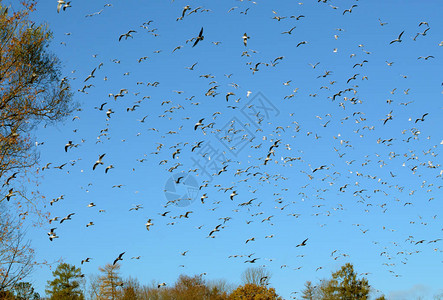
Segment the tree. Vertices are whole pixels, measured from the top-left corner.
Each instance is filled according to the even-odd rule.
[[[134,300],[141,299],[140,292],[141,294],[141,289],[140,284],[137,279],[132,278],[132,277],[127,278],[129,279],[124,280],[122,291],[122,295],[120,299],[123,300]]]
[[[203,275],[186,276],[188,275],[180,275],[177,281],[173,287],[165,289],[163,297],[160,299],[166,299],[189,300],[198,299],[219,300],[227,298],[225,293],[224,293],[215,286],[208,286],[202,276]]]
[[[271,272],[263,267],[258,267],[260,268],[248,268],[243,272],[241,276],[243,285],[244,284],[249,284],[260,285],[264,286],[268,285],[271,277]]]
[[[0,299],[5,300],[15,300],[15,298],[14,294],[10,291],[0,291]]]
[[[30,247],[30,242],[24,240],[24,234],[20,228],[20,224],[11,217],[3,208],[0,203],[0,292],[3,291],[10,290],[20,281],[31,273],[33,265],[34,252]]]
[[[0,2],[0,157],[0,179],[7,175],[9,179],[4,181],[6,187],[5,191],[10,191],[11,182],[19,172],[26,172],[37,163],[38,156],[35,145],[31,140],[30,132],[37,125],[41,123],[47,124],[62,120],[74,110],[72,99],[72,94],[67,78],[61,79],[61,64],[57,58],[46,50],[52,37],[51,33],[45,25],[37,25],[29,19],[29,15],[35,8],[36,0],[24,0],[22,9],[13,11]],[[23,191],[12,190],[12,197],[2,197],[0,202],[5,199],[9,200],[18,195],[26,198]]]
[[[232,292],[229,296],[228,300],[277,300],[281,299],[276,293],[274,288],[267,288],[266,286],[262,286],[253,284],[246,284],[239,287]]]
[[[34,290],[31,283],[27,282],[20,282],[16,284],[15,284],[13,289],[15,294],[15,299],[18,300],[35,300],[40,299],[40,295],[36,292]]]
[[[206,283],[206,284],[210,290],[215,291],[216,291],[220,294],[224,294],[227,295],[231,293],[237,286],[228,282],[227,280],[223,279],[215,279],[217,280],[212,280]]]
[[[115,264],[107,264],[103,267],[100,267],[99,270],[102,274],[99,278],[100,285],[99,295],[99,299],[113,300],[118,298],[120,295],[120,287],[124,284],[119,274],[120,265],[117,263]]]
[[[347,263],[339,270],[333,273],[332,274],[332,279],[324,282],[320,287],[324,296],[325,297],[321,299],[333,299],[348,300],[359,299],[364,300],[368,299],[368,297],[370,290],[370,286],[366,278],[358,279],[356,274],[351,263]]]
[[[53,281],[48,281],[48,285],[46,291],[50,298],[48,299],[61,300],[83,300],[84,296],[81,287],[81,280],[82,276],[81,269],[66,263],[62,263],[57,266],[56,270],[52,273],[54,277]]]
[[[316,289],[315,288],[312,284],[311,281],[307,281],[305,284],[305,288],[302,292],[302,299],[314,300],[315,298]]]
[[[99,294],[100,286],[99,276],[94,274],[89,276],[89,286],[87,292],[89,296],[89,299],[94,300],[92,299],[97,299],[99,298]]]

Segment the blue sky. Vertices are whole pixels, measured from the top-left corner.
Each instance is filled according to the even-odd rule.
[[[199,274],[205,272],[208,279],[224,278],[239,284],[241,271],[254,264],[244,263],[247,257],[227,258],[231,255],[251,255],[258,258],[255,266],[265,265],[273,274],[271,283],[284,298],[289,298],[292,291],[301,291],[306,280],[316,281],[326,277],[346,262],[352,262],[359,273],[366,273],[371,286],[394,299],[412,298],[417,289],[428,296],[441,292],[442,242],[427,243],[442,237],[441,204],[442,91],[442,5],[440,1],[332,1],[327,3],[282,1],[72,1],[72,7],[57,14],[56,1],[40,1],[32,18],[37,22],[46,22],[55,35],[49,49],[63,61],[63,76],[69,76],[74,92],[86,85],[94,85],[74,95],[82,110],[63,123],[35,130],[34,136],[41,154],[40,167],[52,163],[42,174],[39,190],[50,200],[64,194],[64,199],[44,209],[61,218],[74,211],[73,220],[28,230],[39,260],[62,259],[78,266],[87,256],[93,259],[82,266],[82,273],[92,274],[125,251],[121,269],[123,277],[132,276],[147,284],[154,280],[172,285],[179,274]],[[201,186],[208,180],[208,186],[190,193],[193,202],[186,206],[166,205],[165,186],[170,178],[190,175]],[[52,273],[44,267],[35,270],[30,279],[41,293]],[[231,218],[213,238],[208,238],[209,232],[224,221],[219,218]],[[56,226],[59,239],[49,242],[45,231]],[[202,26],[204,38],[194,47],[185,41],[198,36]],[[278,139],[271,161],[264,165],[269,149]],[[65,152],[64,147],[68,140],[80,145]],[[202,117],[207,128],[194,130],[194,126]],[[103,164],[92,170],[93,163],[104,153]],[[134,29],[132,37],[118,41],[120,35]],[[177,22],[186,4],[192,8]],[[389,44],[403,31],[402,42]],[[148,232],[144,225],[149,218],[154,224]],[[183,195],[188,190],[181,182],[177,187]],[[215,85],[215,97],[204,95]],[[123,97],[113,98],[122,89],[127,89]],[[192,152],[191,148],[200,141],[202,148]],[[242,37],[245,32],[250,37],[245,47]],[[307,246],[294,247],[308,237]],[[203,205],[199,200],[203,193],[208,196]],[[256,197],[250,206],[238,206]],[[95,67],[94,78],[84,81]],[[144,209],[128,211],[139,203]],[[229,196],[234,189],[238,195],[231,201]],[[109,164],[115,167],[105,174],[104,170]],[[189,218],[177,217],[191,210]],[[62,170],[52,168],[68,162]],[[224,165],[226,172],[214,176]],[[383,123],[392,110],[392,120]],[[108,109],[114,112],[108,120],[106,115]],[[140,26],[152,19],[147,29]],[[352,13],[342,13],[353,5]],[[102,111],[95,108],[106,102]],[[232,187],[226,193],[218,189]],[[281,34],[295,27],[291,34]],[[426,114],[424,121],[414,121]],[[177,170],[167,171],[178,163]],[[88,209],[90,201],[97,205]],[[258,62],[257,72],[251,71]],[[324,169],[312,172],[324,164]],[[96,225],[86,227],[91,220]],[[196,13],[187,14],[200,6]],[[126,110],[137,104],[134,111]],[[158,214],[170,211],[165,217]]]

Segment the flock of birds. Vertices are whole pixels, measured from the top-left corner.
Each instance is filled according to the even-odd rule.
[[[431,137],[424,137],[419,126],[430,118],[434,112],[422,112],[417,106],[409,120],[413,126],[399,130],[402,134],[387,138],[383,133],[396,118],[393,98],[399,94],[394,85],[385,104],[388,112],[383,119],[374,120],[365,113],[359,87],[370,79],[365,73],[371,53],[360,43],[361,54],[350,54],[350,69],[361,70],[346,79],[337,77],[334,70],[326,70],[313,78],[322,84],[318,91],[309,91],[307,97],[314,99],[322,97],[337,107],[333,112],[314,116],[320,123],[319,129],[310,128],[299,121],[296,113],[288,113],[288,124],[279,123],[279,118],[271,120],[256,102],[249,102],[258,91],[255,86],[243,92],[239,82],[229,83],[226,92],[214,74],[198,74],[198,80],[207,80],[210,84],[201,93],[189,91],[172,91],[177,100],[164,100],[159,107],[169,107],[157,118],[150,113],[136,120],[144,131],[152,135],[156,144],[154,151],[134,160],[139,164],[159,158],[158,165],[165,168],[165,172],[169,177],[178,171],[181,175],[174,180],[177,186],[185,184],[188,175],[206,178],[197,189],[199,199],[191,207],[200,205],[215,214],[225,200],[230,200],[227,206],[232,207],[232,215],[220,217],[215,226],[201,225],[196,230],[206,229],[208,239],[216,238],[234,218],[245,218],[246,225],[253,223],[267,224],[274,231],[263,238],[272,239],[278,236],[277,218],[302,218],[298,205],[309,203],[312,217],[331,216],[347,209],[347,204],[341,200],[333,201],[328,199],[346,196],[362,207],[361,212],[384,213],[399,204],[404,207],[414,204],[412,196],[419,192],[396,180],[397,176],[418,182],[425,196],[440,192],[443,172],[436,159],[441,140],[424,150],[418,150],[423,140],[430,141]],[[111,140],[110,124],[122,113],[112,104],[132,96],[131,89],[122,88],[108,94],[109,100],[94,106],[106,122],[106,127],[101,129],[95,144],[105,144]],[[322,146],[328,145],[337,160],[325,163],[309,162],[309,146],[297,151],[297,141],[309,142],[312,147],[328,138],[320,135],[335,125],[352,129],[353,138],[344,138],[345,134],[332,135]],[[268,68],[275,68],[287,60],[286,56],[276,56],[267,62],[257,61],[258,51],[251,49],[248,41],[259,38],[245,33],[237,39],[245,50],[238,55],[247,60],[246,67],[251,76]],[[166,210],[158,212],[158,217],[149,216],[144,226],[151,233],[162,219],[168,219],[168,226],[179,224],[179,220],[191,219],[195,209],[174,215],[178,198],[163,205]],[[385,245],[379,256],[386,257],[386,265],[394,276],[399,277],[392,262],[396,256],[406,265],[409,256],[423,251],[415,248],[393,252]],[[190,166],[184,157],[197,157],[206,163],[215,161],[210,149],[211,137],[225,146],[223,155],[209,172],[207,166]],[[135,40],[140,30],[145,30],[156,38],[160,29],[154,27],[155,20],[151,20],[114,38],[118,43],[125,43]],[[214,99],[227,107],[196,119],[184,113],[190,110],[198,110],[204,98]],[[117,164],[109,162],[108,156],[103,152],[89,167],[94,172],[117,173]],[[367,139],[377,133],[381,136],[376,141],[379,153],[355,153],[356,148],[363,152],[365,146],[352,145],[355,138]],[[93,88],[104,62],[100,62],[82,81],[77,93],[88,94],[88,90]],[[181,22],[199,13],[214,13],[211,9],[186,5],[178,12],[176,22]],[[132,94],[139,99],[126,108],[126,113],[142,110],[152,98],[138,91]],[[281,15],[272,10],[271,19],[277,22],[305,22],[310,15]],[[410,235],[405,242],[414,246],[425,244],[435,245],[434,251],[443,252],[437,245],[441,238],[423,239]],[[231,14],[238,12],[245,17],[259,4],[250,0],[239,0],[245,8],[233,7],[226,13]],[[407,40],[418,42],[431,34],[432,30],[427,21],[418,24],[420,31]],[[197,49],[210,38],[202,28],[186,43]],[[234,119],[219,123],[218,118],[238,114],[243,109],[250,118],[244,123]],[[75,137],[69,139],[64,146],[64,153],[70,153],[87,142],[84,138],[76,144]],[[407,32],[392,33],[394,39],[385,42],[389,48],[405,42]],[[229,254],[229,258],[246,258],[243,263],[255,264],[261,259],[253,254]],[[158,120],[164,120],[169,124],[181,116],[181,124],[175,129],[163,132]],[[38,170],[58,169],[78,163],[79,159],[59,164],[49,162]],[[57,0],[57,13],[69,14],[71,1]],[[298,101],[302,87],[296,87],[290,94],[283,97],[282,101]],[[59,222],[60,226],[77,215],[72,212],[63,217],[51,217],[49,223]],[[315,237],[301,236],[293,249],[307,246]],[[272,200],[263,200],[259,192],[267,186],[273,189]],[[341,16],[345,18],[359,9],[358,1],[349,8],[343,10]],[[297,26],[292,25],[280,35],[288,37],[297,36]],[[157,81],[151,82],[137,81],[136,85],[155,89],[161,84]],[[185,67],[193,75],[204,62],[198,61]],[[330,255],[334,260],[350,255],[336,248]],[[180,133],[186,130],[198,138],[194,141],[186,139],[180,140]],[[248,155],[247,161],[229,153],[240,153],[243,143]],[[411,224],[439,222],[437,213],[431,220],[411,220]],[[56,233],[57,227],[53,227],[47,234],[51,242],[60,237]],[[127,209],[132,213],[144,210],[143,204],[136,204]],[[372,229],[361,224],[353,224],[364,235]],[[155,54],[168,51],[172,54],[184,47],[179,45],[173,49],[155,50]],[[110,2],[101,10],[85,17],[97,16],[113,6]],[[49,202],[51,208],[66,196],[61,194]],[[319,4],[327,5],[333,10],[340,9],[326,0],[318,0]],[[434,60],[437,54],[417,57],[419,61]],[[328,62],[309,63],[313,71]],[[404,167],[401,175],[391,167],[394,163]],[[307,46],[311,41],[301,41],[294,44],[295,48]],[[246,238],[244,244],[253,244],[260,236]],[[287,89],[295,83],[286,79],[281,85]],[[11,188],[5,197],[8,201],[16,195]],[[335,41],[346,30],[339,28],[334,36]],[[303,185],[296,187],[292,176],[303,181]],[[114,264],[123,260],[124,251],[114,259]],[[79,122],[82,117],[80,109],[72,121]],[[138,63],[150,60],[148,56],[138,57]],[[410,87],[403,91],[401,99],[408,97]],[[16,177],[15,173],[4,182],[6,186]],[[125,184],[114,184],[111,189],[122,189]],[[428,196],[425,202],[434,203],[435,197]],[[398,103],[405,108],[415,101]],[[94,258],[86,257],[80,264],[88,263]],[[389,24],[378,19],[380,26],[384,28]],[[225,79],[229,81],[234,74],[224,74]],[[93,201],[86,206],[91,209],[97,206]],[[113,59],[111,63],[120,64],[121,59]],[[383,230],[394,232],[394,229],[383,226]],[[223,45],[223,41],[215,41],[214,46]],[[353,61],[361,55],[366,56],[358,62]],[[391,67],[395,62],[386,61],[387,67]],[[95,226],[92,220],[85,227]],[[183,257],[190,251],[180,251]],[[98,213],[105,213],[106,209],[99,209]],[[130,76],[131,72],[126,72],[123,76]],[[400,75],[406,80],[409,75]],[[285,263],[280,268],[289,268]],[[291,202],[290,197],[299,199]],[[219,199],[209,204],[211,199]],[[157,287],[166,286],[164,282]],[[140,259],[140,255],[131,258]],[[443,46],[443,41],[436,46]],[[239,97],[242,92],[246,97]]]

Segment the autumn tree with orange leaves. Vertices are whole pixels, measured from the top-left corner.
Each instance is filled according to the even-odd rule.
[[[38,160],[38,154],[36,147],[31,138],[31,132],[39,124],[49,124],[63,119],[72,112],[74,108],[70,86],[66,78],[61,79],[60,64],[58,59],[48,51],[48,45],[51,38],[51,33],[45,25],[37,25],[29,19],[29,15],[35,8],[36,2],[32,0],[23,0],[20,7],[7,6],[0,0],[0,188],[0,292],[5,292],[29,274],[33,265],[33,251],[21,230],[24,219],[31,210],[41,216],[36,203],[40,196],[34,191],[28,191],[33,187],[23,179],[32,180],[31,174],[37,174],[35,166]],[[10,205],[14,205],[15,209],[11,209]],[[26,190],[24,184],[29,186]]]
[[[61,78],[60,63],[57,57],[48,52],[48,44],[51,38],[51,33],[45,25],[37,25],[29,19],[29,13],[35,9],[35,1],[29,0],[22,2],[22,9],[14,11],[11,7],[5,7],[0,0],[0,178],[2,179],[3,193],[2,201],[19,196],[25,197],[22,192],[13,188],[15,179],[27,171],[37,163],[38,154],[32,141],[30,133],[36,125],[42,123],[46,124],[61,120],[73,111],[72,94],[67,78]]]
[[[269,288],[265,286],[248,283],[242,286],[240,286],[229,295],[229,300],[281,300],[282,298],[278,296],[274,288]]]

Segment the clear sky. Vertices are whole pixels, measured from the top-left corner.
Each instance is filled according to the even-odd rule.
[[[69,78],[81,109],[64,123],[37,129],[34,136],[41,154],[40,168],[50,162],[49,168],[43,171],[39,189],[47,198],[46,210],[60,219],[73,212],[72,220],[27,230],[39,259],[50,261],[59,258],[78,266],[87,256],[93,259],[81,266],[85,275],[97,273],[98,269],[125,251],[121,269],[123,277],[132,276],[147,284],[154,280],[172,285],[179,274],[205,274],[208,279],[224,278],[234,283],[240,283],[240,274],[247,267],[265,265],[273,274],[271,285],[286,299],[303,289],[304,281],[324,279],[346,262],[352,262],[359,273],[363,273],[373,287],[393,299],[414,299],[414,295],[432,296],[442,291],[442,241],[430,242],[442,237],[442,98],[443,5],[441,1],[380,0],[342,1],[235,1],[229,0],[199,1],[73,0],[69,9],[57,13],[57,1],[40,1],[31,19],[47,23],[54,36],[49,49],[63,61],[63,75]],[[35,269],[30,279],[42,294],[51,273],[49,267]],[[58,239],[50,243],[46,231],[55,226]],[[103,163],[93,170],[94,163],[104,152]],[[193,47],[196,38],[202,28],[204,37]],[[62,195],[63,199],[50,206],[49,201]],[[251,253],[256,264],[245,263]],[[77,146],[64,150],[69,140]],[[147,232],[145,225],[149,218],[153,224]],[[185,5],[191,6],[179,21]],[[400,42],[391,42],[403,31]],[[220,223],[219,232],[208,235]],[[307,238],[306,246],[295,247]],[[250,205],[239,205],[255,198]],[[18,1],[3,1],[17,6]],[[66,163],[62,170],[53,167]],[[129,211],[138,204],[143,208]],[[188,218],[178,217],[189,211]],[[84,82],[94,69],[93,77]],[[201,140],[200,148],[192,149]]]

